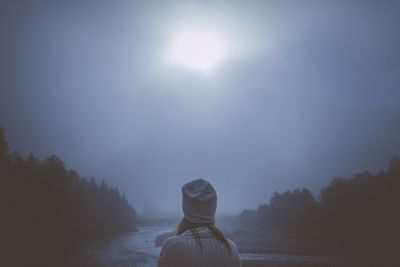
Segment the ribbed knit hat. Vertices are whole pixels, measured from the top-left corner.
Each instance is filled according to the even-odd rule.
[[[206,223],[214,221],[216,211],[217,201],[217,195],[215,190],[211,184],[206,181],[202,179],[198,179],[187,183],[183,185],[182,190],[182,207],[185,218],[189,221],[193,223]]]

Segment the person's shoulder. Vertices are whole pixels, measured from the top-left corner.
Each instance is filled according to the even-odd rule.
[[[228,241],[230,246],[232,249],[233,250],[237,252],[238,252],[238,248],[236,244],[236,243],[229,239],[226,240]]]
[[[174,235],[176,236],[172,236],[166,239],[163,244],[163,247],[167,247],[170,248],[179,246],[184,240],[184,236],[180,235]]]
[[[164,241],[162,246],[160,255],[160,259],[164,259],[166,257],[170,257],[168,258],[174,257],[174,254],[175,256],[178,250],[179,252],[182,242],[179,237],[180,236],[171,236]]]
[[[172,236],[168,238],[163,242],[163,243],[158,261],[158,265],[156,266],[176,266],[176,262],[179,257],[182,242],[180,240],[178,236]]]

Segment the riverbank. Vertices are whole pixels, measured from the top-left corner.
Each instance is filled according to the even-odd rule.
[[[237,244],[240,254],[243,266],[248,267],[280,266],[285,267],[295,266],[298,267],[304,266],[319,267],[334,267],[338,266],[342,267],[347,266],[379,267],[400,266],[395,264],[393,259],[368,255],[362,255],[352,254],[342,242],[326,236],[325,241],[320,234],[314,233],[302,234],[274,231],[262,229],[246,228],[235,228],[227,227],[223,229],[228,238],[232,240]],[[158,235],[155,239],[156,246],[161,246],[166,239],[176,233],[172,231]]]
[[[109,239],[98,242],[79,249],[76,254],[72,255],[68,260],[61,259],[59,263],[52,266],[78,266],[101,267],[111,266],[138,267],[156,267],[161,247],[155,245],[157,237],[167,238],[166,232],[170,235],[174,233],[174,227],[170,226],[138,226],[138,232],[131,232],[122,234]],[[246,240],[246,244],[236,239],[237,243],[243,245],[248,244],[247,249],[253,247],[252,253],[244,252],[243,248],[239,247],[243,267],[267,267],[271,266],[288,267],[302,267],[306,266],[315,267],[348,267],[352,266],[365,267],[394,267],[400,265],[392,264],[387,260],[380,258],[346,257],[297,255],[280,253],[255,253],[257,241],[253,243],[253,235],[249,235],[242,240]],[[244,235],[246,236],[244,232],[236,232],[236,235]]]

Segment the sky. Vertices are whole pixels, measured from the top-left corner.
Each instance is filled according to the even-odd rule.
[[[384,170],[393,156],[400,155],[400,5],[398,1],[0,1],[0,123],[6,130],[9,146],[26,154],[31,151],[40,158],[56,153],[70,169],[75,169],[83,176],[104,179],[121,190],[139,213],[146,206],[152,206],[165,213],[180,213],[181,186],[188,181],[202,177],[211,182],[218,192],[218,214],[234,214],[245,208],[253,208],[268,202],[273,193],[304,187],[309,188],[317,198],[320,191],[334,177],[348,177],[365,170],[375,173]],[[175,37],[185,30],[200,29],[217,33],[226,46],[222,57],[209,72],[194,70],[170,60],[170,50]]]

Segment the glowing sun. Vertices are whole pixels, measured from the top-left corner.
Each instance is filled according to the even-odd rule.
[[[226,46],[222,37],[215,32],[211,31],[192,29],[178,32],[173,40],[170,50],[170,57],[173,62],[180,64],[194,70],[206,72],[213,70],[223,57],[226,51]]]

